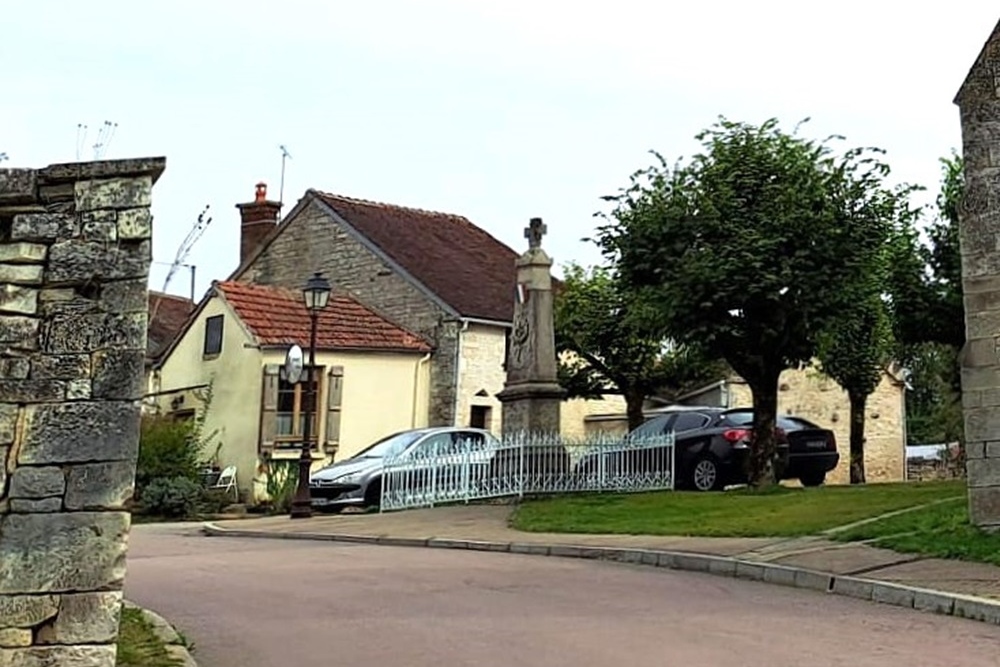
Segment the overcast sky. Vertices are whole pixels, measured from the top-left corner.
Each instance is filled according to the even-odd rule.
[[[287,211],[307,188],[464,215],[516,249],[524,247],[522,231],[530,217],[543,216],[550,232],[545,244],[557,263],[600,261],[595,248],[579,240],[592,231],[602,195],[614,193],[657,150],[674,159],[697,149],[693,136],[720,116],[756,123],[776,116],[789,128],[806,116],[813,118],[804,131],[818,138],[838,132],[851,143],[884,147],[897,178],[936,187],[940,157],[960,146],[960,129],[953,97],[1000,15],[996,0],[955,0],[914,5],[887,0],[844,0],[820,5],[780,0],[702,0],[698,2],[509,0],[493,3],[446,0],[337,0],[121,2],[108,0],[37,0],[5,6],[0,54],[0,151],[10,155],[4,166],[35,167],[77,159],[77,124],[90,126],[82,159],[91,159],[100,124],[109,119],[119,126],[103,157],[167,156],[167,170],[154,190],[154,261],[169,263],[206,203],[214,220],[188,259],[198,267],[197,295],[236,268],[240,227],[235,203],[251,200],[259,179],[278,197],[282,143],[289,149],[284,198]],[[180,273],[168,291],[187,294],[188,276]],[[167,267],[156,265],[150,285],[161,288]]]

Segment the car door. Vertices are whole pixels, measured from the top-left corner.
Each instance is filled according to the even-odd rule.
[[[711,438],[704,430],[712,421],[710,416],[699,411],[692,411],[678,414],[673,424],[675,455],[675,465],[679,472],[686,471],[696,458],[709,446]]]
[[[431,432],[409,448],[406,453],[407,463],[404,476],[398,481],[407,487],[412,493],[427,497],[427,502],[434,502],[439,495],[438,482],[442,476],[440,471],[449,464],[449,457],[453,455],[454,441],[452,431]]]

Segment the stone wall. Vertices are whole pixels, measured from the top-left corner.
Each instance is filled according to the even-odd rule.
[[[997,233],[1000,228],[1000,89],[998,79],[1000,68],[1000,27],[998,23],[957,96],[962,126],[965,179],[965,194],[960,209],[960,240],[967,343],[962,353],[962,384],[970,513],[973,522],[979,526],[1000,529],[1000,254],[997,243]]]
[[[337,290],[343,290],[399,325],[423,336],[435,346],[431,369],[430,425],[453,425],[456,420],[456,365],[460,324],[381,258],[335,221],[318,201],[311,199],[300,203],[284,222],[285,228],[237,279],[243,281],[299,289],[315,271],[322,271]]]
[[[49,166],[40,170],[0,170],[0,643],[0,666],[112,667],[114,660],[130,515],[126,508],[134,483],[146,337],[148,268],[151,257],[150,190],[166,164],[162,158]]]

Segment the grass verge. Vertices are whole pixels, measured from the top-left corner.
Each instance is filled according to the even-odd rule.
[[[790,537],[810,535],[829,529],[898,510],[965,494],[963,481],[936,482],[823,487],[812,489],[778,487],[762,492],[740,489],[717,493],[671,492],[636,494],[590,494],[528,501],[519,506],[512,518],[512,527],[531,532],[629,534],[734,537]]]
[[[891,549],[899,552],[1000,565],[1000,534],[987,533],[972,526],[969,519],[967,502],[964,497],[957,500],[880,520],[842,532],[834,536],[835,540],[845,542],[868,540],[874,546]]]
[[[165,644],[156,636],[152,627],[143,616],[141,610],[123,607],[121,612],[116,663],[117,667],[180,667],[181,663],[167,652]]]

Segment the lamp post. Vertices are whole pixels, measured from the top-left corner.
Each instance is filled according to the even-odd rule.
[[[299,472],[296,493],[291,506],[290,518],[308,518],[312,516],[312,509],[309,485],[312,462],[312,417],[319,412],[315,408],[315,396],[314,373],[318,315],[327,305],[331,290],[329,282],[317,271],[307,282],[302,290],[306,308],[310,316],[311,324],[305,394],[306,414],[303,429],[303,442],[299,462]]]

